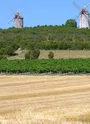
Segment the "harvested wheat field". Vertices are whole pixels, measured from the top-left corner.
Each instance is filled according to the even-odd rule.
[[[0,123],[3,124],[90,124],[90,76],[86,75],[80,76],[2,76],[1,74],[0,79]]]

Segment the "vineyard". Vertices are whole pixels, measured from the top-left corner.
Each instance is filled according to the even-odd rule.
[[[29,73],[31,74],[38,73],[36,74],[41,73],[53,73],[51,74],[56,73],[71,73],[75,74],[76,72],[76,74],[83,73],[90,73],[90,60],[89,58],[87,59],[49,59],[33,60],[0,60],[0,73]]]

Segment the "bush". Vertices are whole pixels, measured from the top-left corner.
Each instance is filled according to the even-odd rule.
[[[54,58],[54,54],[51,50],[48,55],[49,59],[53,59]]]
[[[25,55],[25,59],[28,60],[30,60],[30,52],[27,52]]]
[[[1,48],[0,51],[0,55],[4,55],[5,53],[5,48]]]
[[[5,56],[1,55],[0,56],[0,60],[5,59],[7,59]]]
[[[31,53],[31,58],[34,59],[38,59],[40,54],[40,50],[36,49],[37,50],[32,50]]]
[[[9,46],[8,45],[5,49],[5,55],[11,56],[15,55],[13,47]]]
[[[38,58],[40,54],[40,50],[36,49],[37,50],[31,50],[25,54],[25,59],[29,60],[32,59],[38,59]]]

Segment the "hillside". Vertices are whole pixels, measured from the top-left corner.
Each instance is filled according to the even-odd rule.
[[[29,49],[35,47],[40,49],[49,50],[53,49],[56,50],[62,50],[69,49],[73,50],[80,49],[78,50],[86,49],[90,49],[90,29],[84,29],[70,28],[62,26],[50,26],[44,25],[46,26],[29,27],[28,27],[21,29],[10,28],[8,29],[0,29],[0,54],[7,54],[10,49],[12,52],[18,49],[18,48],[25,49]]]

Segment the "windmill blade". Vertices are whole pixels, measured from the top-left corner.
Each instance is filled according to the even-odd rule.
[[[21,11],[18,10],[17,12],[21,13],[25,10],[22,9]]]
[[[84,13],[84,15],[88,21],[90,18],[90,17],[87,13]],[[88,15],[88,17],[86,16]]]
[[[9,9],[12,11],[13,15],[15,15],[15,13],[12,8]]]
[[[80,17],[80,14],[78,15],[74,18],[76,22],[76,20]]]
[[[22,13],[24,10],[23,9],[19,12]]]
[[[80,17],[80,13],[77,17],[76,15],[76,19],[78,19]]]
[[[80,12],[81,8],[74,0],[72,4],[73,4]]]
[[[90,13],[85,13],[86,16],[87,14],[90,18]]]
[[[86,9],[90,6],[90,2],[85,8]]]
[[[14,19],[14,18],[8,23],[9,25]]]

